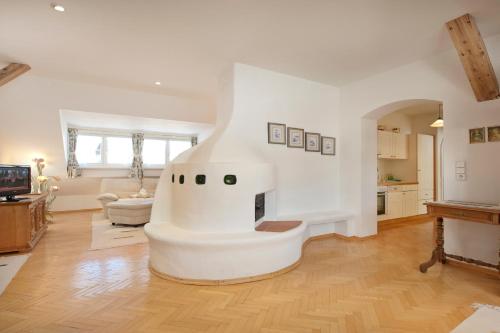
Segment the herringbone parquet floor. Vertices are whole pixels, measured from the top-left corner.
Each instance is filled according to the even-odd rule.
[[[90,241],[90,212],[59,215],[17,276],[0,299],[0,332],[201,332],[448,332],[473,312],[469,304],[476,302],[500,305],[500,280],[492,276],[458,267],[435,265],[426,275],[418,272],[418,264],[428,258],[432,245],[431,223],[421,224],[386,230],[373,239],[362,241],[348,241],[332,238],[312,242],[306,249],[302,264],[294,271],[270,280],[238,285],[206,287],[183,285],[161,279],[149,273],[147,265],[148,246],[140,245],[88,252]]]

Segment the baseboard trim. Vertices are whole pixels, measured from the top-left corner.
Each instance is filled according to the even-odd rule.
[[[426,214],[421,214],[423,215],[420,215],[391,219],[380,221],[378,221],[378,229],[381,230],[400,227],[406,226],[412,224],[417,224],[426,223],[432,221],[432,217]]]
[[[312,241],[322,240],[332,238],[336,238],[349,241],[361,241],[374,238],[378,235],[373,235],[364,237],[352,236],[346,236],[334,233],[329,234],[319,235],[310,237],[302,244],[301,255],[299,259],[295,263],[276,271],[264,274],[254,276],[231,279],[219,280],[197,279],[189,279],[172,276],[158,271],[149,264],[149,268],[152,273],[153,274],[161,278],[171,281],[183,284],[205,286],[215,286],[239,284],[265,280],[290,272],[301,264],[305,249]]]
[[[487,274],[494,277],[498,279],[500,279],[500,271],[492,268],[492,269],[485,267],[484,267],[471,263],[464,262],[452,259],[452,258],[447,257],[445,266],[446,265],[450,264],[449,265],[466,269]]]
[[[99,212],[104,210],[101,208],[90,208],[88,209],[71,210],[59,211],[51,211],[49,212],[53,215],[58,215],[67,213],[71,213],[88,212]]]

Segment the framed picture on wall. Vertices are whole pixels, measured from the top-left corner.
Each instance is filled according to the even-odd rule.
[[[481,128],[469,129],[469,134],[470,144],[480,143],[484,143],[485,141],[485,127]]]
[[[488,127],[487,132],[488,138],[488,142],[500,142],[500,126],[495,126],[493,127]]]
[[[304,148],[304,129],[288,127],[287,130],[287,146],[293,148]]]
[[[286,144],[286,124],[274,123],[269,122],[268,125],[268,143],[271,144]]]
[[[321,136],[320,133],[317,133],[305,132],[305,151],[314,152],[320,152],[320,140]]]
[[[335,147],[336,139],[332,137],[326,137],[322,136],[321,139],[321,154],[324,155],[335,155],[336,151]]]

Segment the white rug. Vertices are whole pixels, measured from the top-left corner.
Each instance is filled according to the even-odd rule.
[[[476,303],[471,306],[477,309],[474,314],[473,314],[466,319],[450,333],[500,333],[500,307],[495,306],[491,305],[481,304]]]
[[[24,254],[21,255],[0,256],[0,296],[28,258],[30,254]]]
[[[92,241],[90,250],[94,250],[110,248],[142,243],[146,243],[148,240],[144,233],[144,226],[134,227],[116,225],[112,225],[108,219],[105,219],[102,213],[92,215]]]

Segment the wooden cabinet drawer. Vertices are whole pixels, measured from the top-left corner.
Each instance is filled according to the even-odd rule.
[[[396,192],[401,191],[403,190],[403,186],[399,185],[391,185],[393,186],[388,186],[387,188],[388,192]]]
[[[419,200],[432,200],[434,195],[433,191],[431,190],[420,190],[418,194]]]
[[[492,224],[499,224],[499,221],[495,219],[496,215],[495,214],[481,211],[465,210],[450,209],[446,207],[430,207],[430,213],[434,215],[450,218],[453,218],[467,220],[472,220],[485,223]]]
[[[412,184],[410,185],[403,185],[401,186],[403,191],[417,191],[417,186],[416,184]]]

